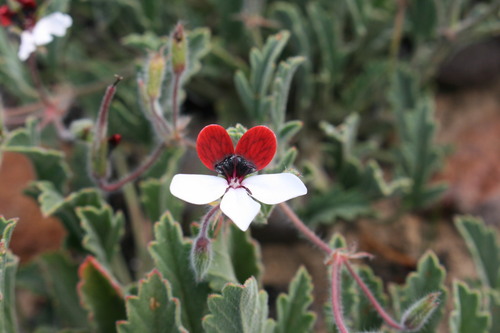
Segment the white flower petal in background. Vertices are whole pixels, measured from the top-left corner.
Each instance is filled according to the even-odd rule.
[[[299,196],[307,194],[307,189],[303,182],[296,176],[290,173],[281,173],[279,174],[268,174],[251,176],[243,180],[242,185],[248,188],[254,198],[263,203],[271,205],[280,203]]]
[[[238,189],[229,188],[229,189],[222,199],[220,207],[223,213],[231,219],[242,231],[246,231],[250,224],[260,211],[260,204],[252,199],[244,188],[236,188]]]
[[[18,58],[19,56],[20,60],[24,61],[28,58],[30,54],[36,50],[36,47],[33,35],[31,32],[27,31],[23,31],[21,34],[21,38],[20,45],[18,53]]]
[[[72,19],[69,15],[57,12],[45,16],[38,21],[33,29],[33,33],[35,40],[36,45],[44,45],[51,42],[53,38],[52,36],[56,36],[60,37],[65,35],[66,31],[72,24]]]
[[[220,198],[225,192],[228,186],[227,180],[220,177],[208,175],[184,174],[178,174],[174,176],[170,185],[170,192],[176,197],[193,204],[207,204]]]
[[[72,24],[72,19],[69,15],[58,12],[56,12],[40,19],[35,25],[32,31],[23,31],[21,35],[21,39],[18,57],[23,61],[28,60],[29,55],[36,50],[36,46],[48,44],[53,40],[53,36],[58,36],[60,37],[65,35],[66,31]]]

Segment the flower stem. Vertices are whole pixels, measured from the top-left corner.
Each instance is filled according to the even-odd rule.
[[[332,309],[336,325],[340,333],[349,333],[343,317],[342,310],[341,285],[341,274],[342,264],[348,261],[339,252],[335,252],[332,258],[331,281],[331,295]]]
[[[183,72],[174,72],[173,94],[172,99],[172,122],[174,134],[174,137],[177,141],[180,138],[178,128],[179,106],[178,98],[180,91],[180,80]]]
[[[207,237],[208,235],[208,227],[214,215],[218,212],[220,208],[220,204],[216,204],[218,205],[212,207],[203,218],[200,233],[201,236]]]
[[[368,287],[361,278],[355,271],[348,261],[346,260],[344,263],[347,269],[359,286],[370,302],[385,322],[390,326],[398,330],[405,330],[405,327],[401,325],[397,322],[387,313],[374,296]]]
[[[109,183],[103,178],[99,179],[98,181],[100,188],[106,191],[110,192],[115,191],[119,189],[127,183],[134,180],[144,173],[148,169],[154,164],[161,155],[164,150],[166,146],[163,144],[159,144],[155,149],[148,157],[146,161],[142,164],[135,170],[114,183]]]
[[[308,228],[286,203],[280,203],[279,205],[282,210],[287,216],[299,231],[300,232],[315,245],[327,254],[332,254],[333,252],[329,245],[316,235],[312,230]]]

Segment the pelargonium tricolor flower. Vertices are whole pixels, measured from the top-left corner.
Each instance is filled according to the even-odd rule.
[[[271,205],[280,203],[307,193],[307,189],[301,180],[292,173],[266,174],[254,174],[268,165],[276,154],[277,142],[275,134],[268,128],[264,126],[257,126],[250,129],[241,137],[235,148],[229,135],[225,129],[218,125],[207,125],[199,134],[196,144],[198,155],[203,164],[210,169],[217,172],[219,176],[206,175],[178,174],[174,176],[169,189],[173,195],[192,204],[207,204],[213,202],[222,197],[219,208],[244,232],[260,211],[260,202]]]
[[[0,6],[0,24],[5,27],[15,25],[19,27],[22,31],[20,37],[21,39],[18,53],[18,57],[23,61],[27,60],[31,54],[35,51],[37,46],[49,44],[55,36],[61,37],[65,35],[66,31],[72,24],[72,19],[69,15],[58,12],[55,12],[38,19],[36,14],[37,6],[35,0],[16,0],[19,4],[19,11],[13,11],[6,5]]]

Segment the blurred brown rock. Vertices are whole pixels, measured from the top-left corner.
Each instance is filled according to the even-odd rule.
[[[438,140],[440,144],[449,145],[452,149],[451,153],[445,158],[444,167],[436,179],[443,180],[449,184],[449,188],[445,196],[445,200],[461,212],[478,214],[490,222],[500,223],[500,80],[494,85],[488,89],[474,89],[446,95],[440,95],[437,99],[437,117],[440,124],[440,129],[438,133]]]
[[[2,161],[0,165],[0,214],[7,218],[20,218],[14,231],[11,243],[11,248],[15,254],[19,256],[22,262],[29,260],[41,252],[58,249],[61,245],[65,233],[63,228],[57,219],[43,217],[37,203],[31,198],[24,195],[23,191],[29,183],[35,179],[35,174],[32,166],[28,158],[21,154],[8,152],[4,152],[2,157]]]

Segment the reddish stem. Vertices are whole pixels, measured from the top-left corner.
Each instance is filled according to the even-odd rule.
[[[166,146],[163,144],[159,144],[155,149],[149,156],[146,161],[130,174],[114,183],[109,183],[104,179],[100,179],[98,180],[100,188],[106,191],[112,192],[117,190],[127,183],[134,180],[140,176],[144,172],[155,163],[158,158],[160,157]]]
[[[400,330],[405,330],[405,327],[401,325],[397,322],[387,313],[374,296],[373,294],[361,278],[355,271],[347,260],[344,263],[349,272],[354,279],[357,283],[370,302],[386,323],[393,328]]]
[[[333,256],[331,272],[331,295],[332,309],[336,325],[340,333],[348,333],[347,327],[344,321],[342,310],[341,285],[341,274],[342,264],[348,261],[339,252],[335,252]]]
[[[314,244],[323,251],[327,254],[332,254],[333,251],[328,244],[321,239],[311,230],[307,227],[295,213],[286,203],[280,203],[279,205],[282,210],[292,222],[299,231]]]
[[[212,207],[207,213],[204,217],[202,221],[202,227],[201,225],[200,235],[203,235],[203,237],[207,237],[208,235],[208,227],[210,224],[210,222],[215,214],[219,211],[220,207],[220,204],[216,204],[218,205]]]

